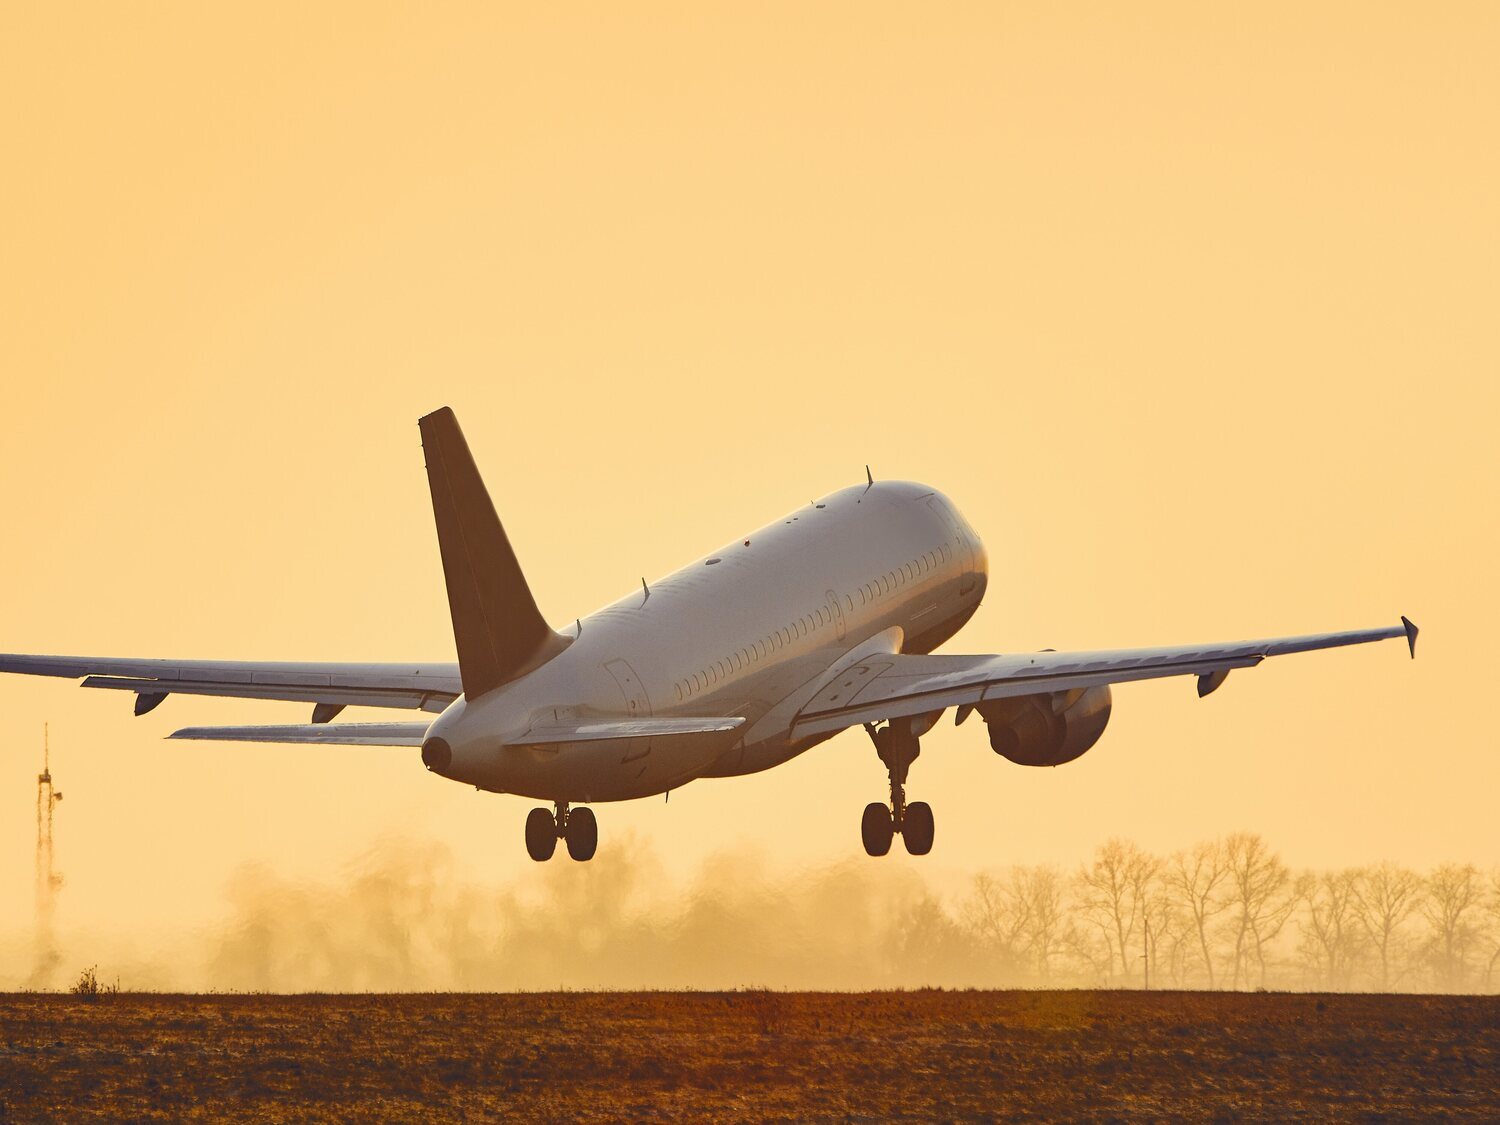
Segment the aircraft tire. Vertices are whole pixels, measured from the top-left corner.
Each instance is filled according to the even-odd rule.
[[[933,846],[935,827],[934,818],[930,805],[925,802],[913,802],[906,807],[902,833],[903,841],[908,852],[913,855],[927,855]]]
[[[598,840],[598,831],[596,817],[591,809],[585,807],[573,809],[568,816],[565,837],[568,853],[576,861],[586,861],[592,858],[596,852]]]
[[[872,802],[866,806],[862,817],[861,832],[864,846],[868,855],[875,857],[887,855],[891,848],[894,832],[894,826],[891,811],[885,804]]]
[[[551,858],[556,850],[557,838],[555,821],[551,813],[545,808],[533,808],[528,815],[525,827],[525,841],[528,854],[535,861],[542,862]]]

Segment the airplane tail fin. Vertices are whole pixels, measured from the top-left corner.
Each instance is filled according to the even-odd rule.
[[[539,611],[452,410],[445,407],[419,420],[464,694],[470,700],[520,676],[556,656],[572,640],[553,631]]]

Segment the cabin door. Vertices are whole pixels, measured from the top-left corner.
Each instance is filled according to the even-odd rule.
[[[648,719],[652,714],[649,699],[641,682],[631,666],[623,659],[614,659],[603,666],[620,688],[625,701],[627,719]],[[627,742],[622,763],[646,756],[650,750],[650,737],[632,738]]]

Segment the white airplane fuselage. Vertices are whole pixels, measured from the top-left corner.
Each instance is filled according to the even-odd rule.
[[[945,496],[921,484],[884,481],[843,490],[785,516],[584,618],[567,648],[542,666],[471,701],[460,697],[433,724],[427,737],[444,741],[452,753],[441,774],[485,790],[559,802],[614,802],[664,793],[698,777],[745,775],[781,764],[830,735],[794,738],[791,723],[798,710],[845,666],[879,652],[928,652],[955,634],[976,611],[987,585],[987,558],[977,535]],[[743,716],[746,722],[736,730],[640,739],[528,746],[526,733],[545,724],[627,717]]]

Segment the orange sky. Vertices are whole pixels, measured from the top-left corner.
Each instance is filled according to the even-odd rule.
[[[993,573],[985,607],[948,652],[1174,643],[1389,624],[1405,611],[1425,628],[1416,664],[1395,644],[1272,661],[1200,702],[1186,679],[1118,688],[1112,727],[1090,755],[1062,769],[1030,771],[995,758],[975,725],[930,735],[910,789],[937,809],[937,847],[923,868],[939,880],[1007,862],[1079,859],[1112,833],[1164,850],[1241,826],[1265,832],[1294,863],[1499,861],[1500,747],[1494,725],[1500,337],[1500,10],[1491,4],[684,6],[57,5],[11,4],[0,22],[0,373],[0,524],[6,539],[0,650],[284,659],[451,659],[452,646],[415,419],[443,403],[457,409],[543,609],[559,624],[863,472],[924,480],[952,495],[987,542]],[[188,723],[302,721],[300,706],[176,699],[137,721],[126,698],[49,680],[0,679],[0,900],[5,918],[30,918],[34,783],[44,719],[54,730],[65,926],[182,927],[215,915],[230,877],[247,860],[313,880],[392,834],[442,844],[487,878],[534,879],[520,839],[527,801],[482,795],[425,774],[411,751],[165,745],[160,736]],[[601,851],[632,833],[684,874],[723,849],[755,849],[789,868],[857,855],[859,810],[885,787],[867,739],[855,731],[768,775],[690,785],[670,801],[600,807]]]

